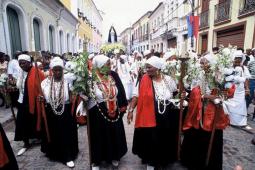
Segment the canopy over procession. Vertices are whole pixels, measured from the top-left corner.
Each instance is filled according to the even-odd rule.
[[[64,6],[63,13],[63,18],[70,14],[72,22],[80,23],[76,34],[80,37],[79,27],[83,28],[87,34],[77,40],[80,50],[69,50],[71,40],[64,40],[59,33],[60,43],[66,43],[67,51],[60,50],[13,50],[15,43],[11,45],[12,51],[0,52],[0,91],[1,107],[10,108],[13,119],[15,125],[13,139],[8,136],[4,124],[0,123],[0,169],[6,170],[27,169],[20,166],[20,158],[27,157],[29,152],[34,151],[36,147],[41,148],[35,152],[40,152],[50,163],[61,164],[70,168],[85,169],[76,164],[80,161],[87,161],[86,166],[93,170],[105,169],[106,166],[115,169],[120,168],[123,160],[131,164],[131,160],[137,160],[141,165],[138,169],[155,170],[159,169],[218,170],[224,170],[224,149],[225,145],[224,136],[228,128],[242,129],[244,133],[253,133],[253,128],[250,122],[255,120],[255,109],[250,116],[248,110],[255,102],[254,96],[255,78],[255,43],[245,51],[237,42],[224,43],[223,31],[216,35],[219,42],[214,48],[204,50],[197,45],[204,42],[204,34],[199,34],[199,17],[194,14],[194,0],[193,2],[193,12],[186,16],[189,24],[187,30],[187,41],[179,44],[179,39],[174,38],[176,30],[166,31],[168,44],[164,44],[163,34],[155,39],[161,20],[156,17],[169,6],[168,0],[159,3],[153,11],[149,11],[130,27],[118,35],[115,23],[107,31],[107,42],[98,44],[98,39],[103,37],[96,23],[90,21],[96,15],[102,18],[103,12],[97,9],[93,0],[85,0],[92,3],[92,8],[97,11],[92,17],[86,16],[83,8],[78,7],[78,16],[73,15],[66,2],[58,2]],[[230,168],[237,170],[244,170],[241,164],[237,163]],[[255,136],[246,140],[255,145]],[[38,39],[34,36],[33,42],[36,48]],[[86,147],[86,151],[81,149],[80,142]],[[80,133],[85,133],[85,139],[81,138]],[[13,143],[20,148],[13,150]],[[92,28],[91,38],[87,31]],[[37,30],[34,22],[34,35]],[[14,24],[14,18],[9,24]],[[146,20],[146,24],[140,27]],[[164,19],[162,13],[162,24]],[[153,29],[151,34],[149,29]],[[15,13],[11,11],[14,17]]]

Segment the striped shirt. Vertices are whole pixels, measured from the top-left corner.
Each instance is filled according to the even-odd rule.
[[[255,61],[253,61],[249,63],[248,68],[250,72],[251,76],[250,80],[251,79],[255,79]]]

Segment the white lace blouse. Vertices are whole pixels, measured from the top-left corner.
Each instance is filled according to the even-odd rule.
[[[162,80],[159,82],[153,81],[154,90],[155,92],[155,96],[162,100],[169,100],[173,98],[173,92],[177,91],[177,87],[175,82],[170,76],[166,75],[164,75],[164,79],[166,80]],[[138,89],[139,85],[138,83],[138,85],[133,87],[133,92],[132,96],[138,97],[139,95]]]

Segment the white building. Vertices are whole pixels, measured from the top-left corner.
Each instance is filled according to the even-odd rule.
[[[120,42],[124,45],[126,49],[126,53],[130,54],[132,51],[132,29],[133,28],[129,27],[127,28],[123,31],[121,32],[119,38]]]
[[[91,52],[99,52],[100,50],[100,48],[102,44],[102,32],[103,30],[102,25],[103,19],[101,15],[99,10],[97,8],[93,1],[92,2],[92,27],[91,25],[92,31],[92,38],[93,36],[92,43]]]
[[[164,39],[167,39],[167,48],[177,48],[181,54],[182,51],[186,51],[190,49],[191,49],[191,38],[188,38],[188,33],[187,28],[188,28],[187,24],[187,20],[186,18],[192,11],[192,10],[190,2],[192,1],[182,0],[166,0],[164,1],[165,7],[165,24],[167,28],[166,33],[165,31]],[[196,15],[196,9],[198,5],[198,0],[194,0],[194,11]],[[194,40],[193,48],[194,50],[196,45],[195,43],[196,41]]]
[[[150,47],[152,50],[153,48],[155,52],[165,52],[167,48],[167,41],[165,37],[164,36],[167,28],[166,28],[164,20],[165,7],[163,2],[161,2],[154,10],[150,15],[149,17],[149,21],[150,33],[149,32],[150,38]]]
[[[50,51],[56,53],[62,54],[66,52],[77,52],[77,31],[78,21],[75,16],[72,15],[60,1],[44,0],[45,1],[25,0],[1,0],[0,3],[0,50],[10,55],[12,55],[16,50],[23,51],[25,50],[30,51]]]

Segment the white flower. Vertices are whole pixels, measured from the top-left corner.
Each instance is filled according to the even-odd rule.
[[[230,55],[231,51],[229,48],[225,48],[222,50],[222,54],[226,56]]]

